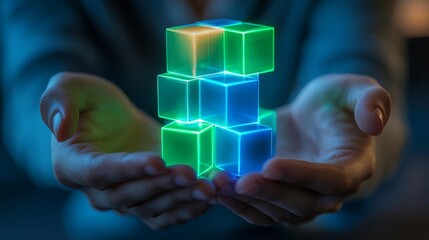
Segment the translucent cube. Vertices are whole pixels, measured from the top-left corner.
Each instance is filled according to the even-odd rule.
[[[259,96],[259,77],[257,74],[248,76],[244,76],[227,74],[216,74],[202,78],[200,84],[200,113],[201,119],[207,122],[224,127],[231,127],[233,126],[258,122]]]
[[[273,155],[275,155],[276,145],[276,111],[262,108],[260,108],[259,111],[259,124],[263,125],[272,129],[272,151]]]
[[[199,117],[199,79],[190,77],[168,73],[158,75],[158,113],[159,117],[167,119],[185,121],[187,122],[197,120]]]
[[[274,70],[274,28],[272,27],[247,23],[243,23],[241,24],[233,25],[224,27],[225,33],[225,70],[233,73],[242,74],[248,74],[269,72]]]
[[[223,29],[204,26],[189,25],[183,26],[168,28],[166,32],[167,42],[167,71],[173,73],[189,76],[198,76],[216,73],[224,71],[224,60]]]
[[[161,134],[162,156],[167,166],[178,164],[186,164],[192,167],[198,175],[203,174],[213,166],[213,134],[214,130],[213,125],[201,122],[187,123],[183,123],[173,122],[161,128]]]
[[[230,19],[222,18],[218,18],[216,19],[212,19],[200,21],[196,22],[196,25],[208,26],[213,27],[224,27],[239,24],[243,23],[240,21]]]
[[[258,124],[251,124],[230,128],[224,128],[216,127],[215,136],[216,141],[215,160],[217,167],[230,172],[236,175],[243,175],[250,172],[261,171],[264,163],[273,156],[272,151],[272,129]]]

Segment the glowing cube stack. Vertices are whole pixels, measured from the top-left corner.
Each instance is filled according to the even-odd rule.
[[[174,121],[161,128],[162,144],[162,156],[167,165],[187,164],[194,168],[198,176],[214,167],[229,171],[239,176],[249,172],[261,170],[263,163],[274,155],[276,117],[274,111],[259,108],[259,74],[274,71],[274,27],[265,26],[226,19],[214,19],[198,22],[193,24],[169,28],[166,30],[167,46],[167,72],[158,76],[158,111],[160,117]]]

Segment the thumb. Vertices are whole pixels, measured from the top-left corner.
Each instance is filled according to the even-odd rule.
[[[366,77],[351,75],[349,81],[349,86],[345,88],[345,94],[344,96],[349,110],[354,112],[355,121],[360,129],[367,134],[375,136],[381,134],[385,125],[390,117],[391,102],[391,98],[388,92],[383,88],[373,79]]]
[[[58,141],[64,141],[70,138],[76,132],[79,120],[79,106],[80,104],[76,89],[76,82],[70,80],[73,78],[73,74],[65,73],[58,73],[51,78],[47,87],[40,100],[40,108],[41,116],[44,122],[55,136]]]

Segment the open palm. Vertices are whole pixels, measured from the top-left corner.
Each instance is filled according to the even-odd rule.
[[[354,75],[329,75],[314,80],[305,87],[291,104],[283,106],[277,110],[277,155],[266,163],[262,172],[249,174],[242,177],[235,183],[233,179],[225,173],[220,174],[214,179],[218,189],[223,189],[218,201],[251,223],[263,225],[279,222],[297,223],[309,220],[322,213],[339,210],[345,197],[357,191],[362,182],[373,174],[375,166],[375,140],[373,136],[381,133],[389,116],[390,100],[388,93],[373,80],[366,77]],[[226,190],[228,185],[233,185],[233,189]]]
[[[43,119],[54,135],[52,139],[52,158],[55,174],[59,181],[65,185],[83,191],[88,197],[94,207],[104,210],[112,209],[122,213],[127,213],[140,217],[146,224],[155,229],[171,226],[181,222],[187,221],[203,213],[211,205],[207,202],[214,194],[214,185],[205,180],[196,179],[195,173],[189,166],[178,165],[167,168],[159,155],[160,147],[160,125],[152,118],[134,106],[120,89],[106,80],[93,75],[73,73],[61,73],[52,78],[41,100],[41,112]]]

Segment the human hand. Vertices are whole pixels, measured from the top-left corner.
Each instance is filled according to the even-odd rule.
[[[45,92],[40,100],[40,107],[42,118],[53,134],[51,145],[53,166],[56,178],[64,185],[83,191],[88,197],[94,207],[103,210],[113,209],[121,213],[131,214],[137,216],[151,228],[158,229],[170,226],[190,220],[203,213],[210,207],[208,200],[214,196],[214,185],[206,180],[196,179],[195,173],[190,167],[183,165],[174,166],[167,168],[159,155],[160,137],[160,124],[133,105],[122,91],[115,85],[99,77],[87,74],[67,73],[61,73],[52,77]]]
[[[277,111],[277,156],[267,162],[261,173],[253,173],[243,176],[237,180],[232,176],[224,172],[217,175],[214,180],[216,186],[219,191],[218,202],[246,220],[250,223],[260,225],[266,225],[283,222],[295,224],[308,221],[320,214],[339,210],[345,198],[356,192],[359,188],[362,182],[371,177],[375,170],[375,136],[380,134],[390,115],[390,95],[374,80],[365,76],[345,75],[328,75],[314,80],[304,88],[294,102],[289,105],[282,107]]]

